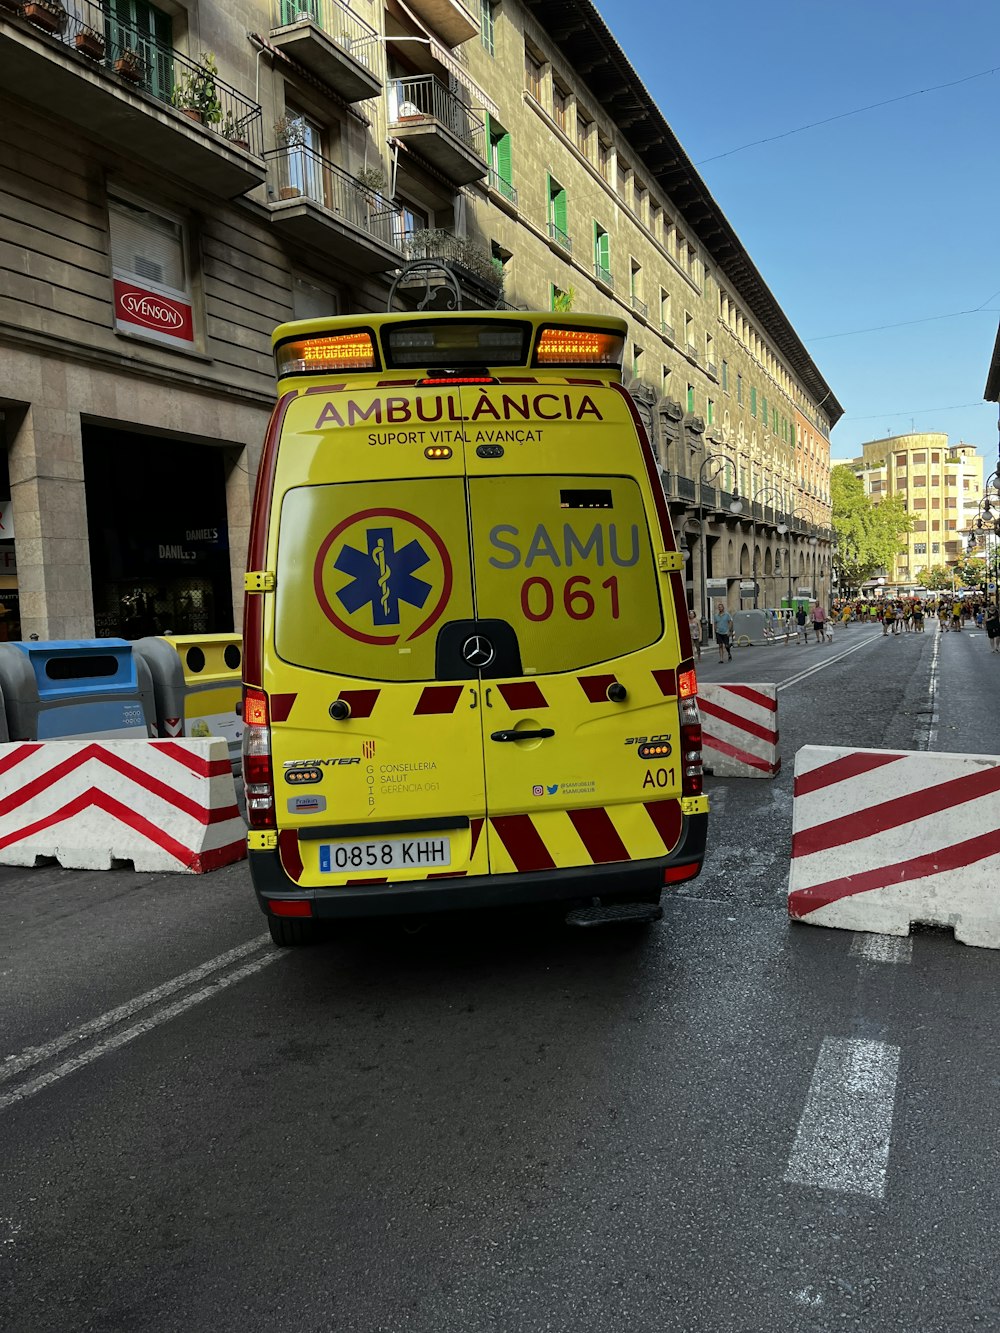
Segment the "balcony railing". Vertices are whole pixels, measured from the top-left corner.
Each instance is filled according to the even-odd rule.
[[[551,220],[548,223],[548,232],[549,238],[563,249],[570,253],[572,252],[572,242],[568,233]]]
[[[611,270],[596,262],[594,268],[594,272],[597,279],[609,287],[613,288],[614,284]]]
[[[73,0],[71,9],[57,4],[38,6],[34,23],[52,38],[77,51],[84,60],[114,73],[123,87],[139,92],[176,109],[234,146],[261,158],[263,151],[261,107],[221,79],[212,67],[154,41],[150,36],[110,15],[102,6],[89,0]]]
[[[396,124],[423,117],[433,117],[479,157],[484,157],[484,140],[485,128],[483,120],[433,75],[425,75],[391,80],[388,85],[389,92],[390,122]]]
[[[646,318],[648,314],[648,304],[637,295],[633,294],[631,298],[631,303],[633,310],[637,312],[642,318]]]
[[[674,326],[667,321],[661,320],[661,332],[670,339],[673,340],[675,336]]]
[[[283,27],[305,21],[310,21],[357,61],[367,67],[375,75],[381,77],[383,45],[374,29],[338,0],[275,0],[272,17],[273,27]]]
[[[707,367],[707,371],[712,377],[717,378],[718,376],[718,372],[716,364],[708,360]]]
[[[268,164],[269,186],[279,200],[303,198],[313,201],[358,229],[367,232],[381,243],[402,252],[398,231],[399,211],[342,169],[311,148],[300,144],[271,150],[265,156]]]
[[[488,180],[489,186],[516,207],[518,203],[518,197],[516,188],[500,174],[494,167],[489,168]]]
[[[500,296],[504,280],[501,262],[492,258],[487,249],[473,239],[458,235],[446,228],[416,230],[398,234],[397,242],[407,260],[432,259],[456,265],[477,284],[489,292],[495,300]]]

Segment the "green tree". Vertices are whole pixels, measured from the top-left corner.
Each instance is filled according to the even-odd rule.
[[[986,562],[981,556],[969,555],[959,560],[955,573],[965,587],[970,588],[980,588],[986,582]]]
[[[897,496],[887,497],[876,503],[866,494],[862,483],[849,465],[838,465],[831,470],[832,523],[838,547],[836,559],[840,588],[845,591],[860,589],[862,583],[879,570],[891,571],[895,556],[906,550],[902,537],[911,530],[912,518],[906,512],[903,500]]]
[[[919,586],[923,586],[932,591],[938,591],[952,588],[953,571],[945,566],[939,564],[919,569],[916,574],[916,581]]]

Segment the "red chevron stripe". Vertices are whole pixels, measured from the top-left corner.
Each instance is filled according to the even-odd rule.
[[[904,758],[905,754],[859,752],[846,755],[807,773],[795,776],[793,796],[804,796],[828,786],[867,773]]]
[[[229,775],[232,770],[228,757],[216,760],[207,760],[202,756],[182,746],[164,742],[156,745],[156,751],[180,763],[199,776],[206,777]],[[113,751],[105,751],[105,753],[116,753]]]
[[[555,864],[529,815],[496,816],[490,821],[519,872],[553,869]]]
[[[728,693],[734,694],[772,712],[777,712],[777,700],[761,693],[749,686],[736,684],[722,687]]]
[[[567,811],[569,818],[584,844],[587,852],[595,864],[630,860],[630,855],[605,808],[582,808]]]
[[[768,774],[777,773],[780,767],[780,760],[774,764],[767,760],[754,755],[707,733],[703,729],[703,747],[714,749],[721,753]]]
[[[645,803],[645,808],[664,843],[667,850],[671,850],[678,844],[683,826],[683,815],[679,802],[675,798],[661,801]]]
[[[652,671],[653,678],[663,695],[669,697],[676,696],[677,692],[676,677],[676,672],[672,669],[658,669]]]
[[[12,751],[0,758],[0,775],[7,772],[42,748],[41,743],[27,743],[19,746],[17,750]]]
[[[188,797],[183,796],[165,783],[128,764],[112,751],[93,743],[85,747],[0,801],[0,816],[6,815],[56,785],[59,781],[91,760],[96,760],[134,782],[140,787],[204,824],[220,822],[238,813],[236,806],[208,811]],[[224,764],[229,772],[228,759]]]
[[[792,892],[789,896],[789,914],[799,918],[841,899],[888,886],[949,872],[972,865],[1000,852],[1000,830],[994,829],[944,849],[927,853],[912,859]]]
[[[380,688],[370,690],[341,690],[337,698],[347,703],[351,710],[351,716],[356,719],[366,719],[370,717],[379,698],[381,692]]]
[[[474,857],[480,838],[485,822],[484,818],[473,818],[471,821],[471,841],[470,860]]]
[[[616,675],[610,674],[579,677],[577,679],[590,703],[598,703],[607,702],[607,691],[610,685],[616,683]]]
[[[770,744],[774,744],[778,738],[777,731],[752,721],[741,715],[721,707],[706,699],[703,695],[698,698],[701,711],[733,726]]]
[[[414,710],[414,716],[449,714],[454,712],[462,695],[464,686],[431,686],[424,688]]]
[[[497,687],[506,704],[513,710],[548,708],[548,703],[537,683],[532,681],[502,683]]]
[[[93,808],[100,809],[160,847],[186,867],[190,867],[197,858],[195,853],[147,819],[107,794],[95,788],[90,788],[56,812],[50,814],[30,825],[0,838],[0,851]],[[239,817],[234,806],[233,815]]]
[[[851,812],[793,835],[791,854],[793,858],[852,843],[882,832],[921,820],[1000,790],[1000,765],[995,765],[918,791]]]

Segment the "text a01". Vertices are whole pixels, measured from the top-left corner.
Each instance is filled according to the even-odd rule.
[[[319,849],[319,869],[321,873],[334,873],[342,871],[400,869],[417,869],[428,866],[447,866],[451,864],[450,838],[437,839],[397,839],[321,845]]]

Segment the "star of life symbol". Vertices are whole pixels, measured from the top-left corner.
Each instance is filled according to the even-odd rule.
[[[417,539],[412,539],[399,550],[395,549],[393,529],[387,527],[366,529],[366,552],[345,544],[333,567],[352,579],[336,595],[348,614],[353,615],[367,604],[371,605],[373,626],[396,626],[400,624],[400,602],[419,609],[423,608],[432,590],[429,582],[415,576],[415,572],[429,562],[430,557]]]

